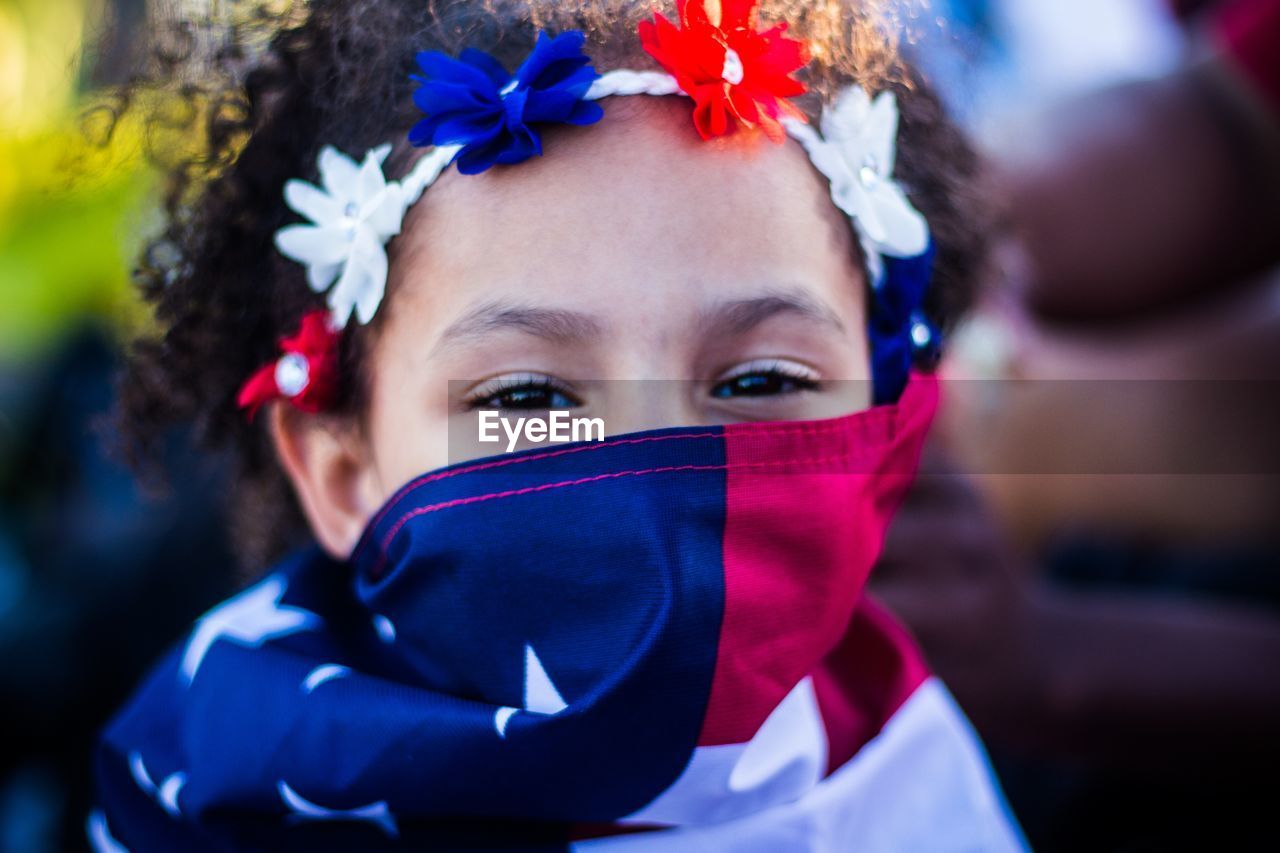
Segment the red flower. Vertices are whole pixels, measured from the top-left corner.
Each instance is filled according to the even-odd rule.
[[[704,139],[725,134],[733,129],[730,116],[746,128],[759,127],[776,143],[786,138],[778,120],[786,114],[804,121],[804,115],[786,99],[805,93],[805,85],[790,75],[809,61],[806,43],[785,37],[786,23],[757,32],[757,0],[678,0],[680,28],[660,14],[638,26],[642,46],[675,78],[683,91],[695,101],[694,124]]]
[[[336,394],[339,333],[332,328],[328,310],[314,310],[303,316],[297,334],[280,340],[282,354],[279,359],[262,367],[241,386],[237,399],[238,407],[248,409],[248,416],[251,420],[263,404],[279,399],[287,399],[300,410],[313,413],[321,412],[331,406]]]

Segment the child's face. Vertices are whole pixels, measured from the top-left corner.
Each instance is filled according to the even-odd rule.
[[[401,236],[392,244],[389,294],[369,367],[370,401],[361,440],[358,505],[370,515],[404,482],[425,471],[506,448],[478,442],[477,408],[572,409],[571,414],[602,418],[608,435],[664,426],[830,417],[869,406],[869,381],[869,375],[864,308],[864,282],[850,226],[830,201],[828,188],[794,141],[781,146],[745,135],[703,143],[691,127],[688,102],[631,98],[606,104],[605,120],[589,128],[553,132],[546,141],[547,156],[470,177],[449,170],[411,210]]]

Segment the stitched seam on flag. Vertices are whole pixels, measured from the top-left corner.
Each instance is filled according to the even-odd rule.
[[[600,450],[612,447],[663,441],[682,441],[711,438],[725,438],[734,433],[722,432],[620,439],[515,458],[497,460],[448,471],[428,474],[415,479],[399,489],[368,525],[370,531],[383,521],[392,506],[410,492],[424,485],[451,477],[499,467],[508,466],[576,453]],[[813,424],[802,427],[771,430],[764,434],[771,437],[804,434],[815,435],[847,429],[847,424],[838,422]],[[893,420],[897,413],[891,410],[867,410],[858,414],[864,415],[872,423],[877,420]],[[871,418],[872,413],[878,417]]]
[[[415,479],[404,486],[392,497],[369,525],[370,531],[379,524],[395,503],[410,492],[423,485],[456,476],[494,468],[513,465],[582,452],[599,450],[611,447],[654,442],[711,438],[722,438],[723,432],[682,435],[661,436],[627,439],[620,439],[526,456],[491,461],[448,471],[427,474]]]
[[[475,503],[496,500],[625,477],[635,477],[677,472],[700,472],[807,465],[839,461],[854,461],[857,457],[847,453],[799,460],[774,460],[713,465],[692,465],[670,466],[615,472],[588,477],[455,499],[411,510],[399,518],[381,542],[379,560],[371,574],[375,577],[379,576],[385,563],[387,551],[395,537],[407,522],[417,517],[442,510]]]
[[[578,447],[567,447],[561,450],[487,462],[433,474],[425,474],[401,487],[369,526],[377,526],[395,502],[417,487],[463,474],[468,474],[506,465],[516,465],[574,453],[603,450],[609,447],[621,447],[625,444],[643,444],[647,442],[680,442],[703,438],[725,438],[732,433],[692,433],[688,435],[651,435],[645,438],[619,438]],[[769,435],[792,435],[829,433],[847,429],[846,424],[813,424],[808,427],[770,430]],[[868,421],[893,419],[893,411],[876,412],[880,418]]]

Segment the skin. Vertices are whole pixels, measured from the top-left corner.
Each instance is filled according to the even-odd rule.
[[[1027,330],[1020,338],[1017,376],[1148,380],[1144,386],[1096,412],[1053,384],[1082,387],[1090,382],[1037,382],[1048,392],[1030,409],[1007,401],[993,420],[1023,422],[1014,431],[952,420],[935,439],[950,437],[972,471],[975,447],[988,465],[1022,449],[1038,459],[1067,458],[1086,472],[1106,453],[1138,464],[1163,457],[1176,466],[1165,475],[987,476],[973,482],[949,463],[944,440],[927,451],[921,475],[894,519],[871,590],[909,624],[930,662],[995,753],[1019,758],[1022,785],[1009,788],[1014,808],[1026,801],[1031,844],[1071,849],[1116,845],[1117,832],[1133,847],[1195,846],[1177,809],[1190,802],[1221,826],[1226,798],[1271,774],[1280,750],[1273,730],[1280,715],[1280,622],[1264,603],[1226,594],[1237,581],[1228,572],[1217,595],[1187,587],[1185,558],[1204,561],[1218,549],[1225,569],[1240,547],[1275,541],[1276,477],[1268,475],[1276,421],[1255,405],[1249,418],[1194,388],[1215,380],[1272,378],[1277,365],[1273,276],[1255,276],[1280,260],[1273,221],[1280,192],[1280,123],[1273,109],[1225,57],[1212,58],[1162,79],[1128,84],[1093,95],[1054,117],[1028,160],[997,159],[1021,241],[1016,294],[1029,314],[1060,326]],[[1154,571],[1164,582],[1062,584],[1047,576],[1032,554],[1065,532],[1154,547],[1171,562],[1162,568],[1148,560],[1135,579]],[[1257,475],[1175,473],[1178,465],[1222,458],[1218,447],[1258,463]],[[1025,541],[1013,544],[981,498],[995,497]],[[1105,796],[1107,814],[1138,814],[1087,826]],[[1162,802],[1161,821],[1143,820],[1143,801]],[[1234,832],[1263,832],[1247,819]]]
[[[389,298],[380,309],[371,355],[369,404],[359,422],[304,414],[278,404],[272,414],[276,447],[320,543],[337,558],[348,555],[371,515],[407,480],[443,465],[500,452],[506,446],[478,443],[477,408],[498,409],[510,416],[545,414],[549,407],[603,420],[608,436],[664,426],[831,417],[867,408],[870,398],[864,298],[865,282],[849,225],[830,200],[827,186],[794,141],[778,146],[749,133],[710,142],[698,140],[684,100],[630,98],[607,101],[605,118],[594,127],[555,129],[544,135],[546,156],[469,177],[449,170],[408,213],[402,234],[390,244]]]
[[[1251,602],[1085,585],[1071,590],[1048,580],[1022,551],[1011,546],[976,486],[948,457],[946,442],[935,439],[925,452],[919,477],[890,528],[880,561],[872,575],[872,591],[910,626],[936,672],[950,688],[989,746],[1009,754],[1070,761],[1072,767],[1126,769],[1145,779],[1164,774],[1201,780],[1225,772],[1231,780],[1270,772],[1280,749],[1272,732],[1280,707],[1280,688],[1274,675],[1280,656],[1280,625],[1264,605]]]
[[[1234,289],[1259,285],[1256,276],[1277,262],[1273,212],[1280,197],[1280,123],[1270,105],[1228,58],[1217,56],[1158,80],[1132,83],[1099,92],[1052,115],[1040,142],[1018,157],[995,162],[1009,199],[1010,217],[1018,228],[1026,276],[1021,295],[1031,311],[1050,321],[1083,325],[1103,325],[1138,320]]]

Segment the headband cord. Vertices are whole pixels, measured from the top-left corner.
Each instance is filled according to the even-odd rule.
[[[816,129],[788,99],[806,90],[791,74],[808,61],[808,46],[785,35],[785,24],[758,31],[752,3],[737,9],[734,20],[710,19],[703,5],[682,3],[679,28],[660,15],[640,26],[641,43],[665,71],[620,69],[598,74],[582,50],[586,37],[580,31],[538,35],[532,52],[513,74],[487,53],[469,48],[455,58],[431,50],[420,54],[414,102],[426,115],[409,132],[409,142],[429,149],[400,181],[386,181],[382,166],[392,147],[388,143],[369,150],[360,164],[328,145],[322,148],[317,162],[321,186],[290,179],[285,186],[286,204],[311,221],[284,226],[274,240],[283,255],[307,266],[307,282],[316,293],[327,292],[329,323],[308,320],[308,346],[300,347],[297,336],[281,339],[283,356],[255,373],[242,389],[237,402],[252,415],[264,403],[283,398],[309,410],[334,399],[333,388],[314,389],[316,381],[336,382],[332,356],[316,345],[328,341],[331,349],[353,316],[362,325],[371,321],[383,299],[388,268],[385,246],[401,229],[406,212],[452,163],[464,174],[476,174],[496,164],[514,164],[542,153],[541,125],[592,125],[604,115],[597,101],[618,95],[683,96],[694,100],[694,125],[704,139],[741,128],[762,130],[773,141],[796,140],[829,184],[832,202],[847,216],[860,242],[870,287],[869,334],[875,403],[896,401],[917,353],[936,354],[940,337],[924,316],[922,307],[935,256],[927,224],[893,177],[899,117],[894,93],[885,91],[872,100],[860,86],[850,85],[824,111]],[[720,78],[706,68],[721,67]]]

